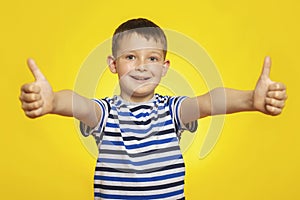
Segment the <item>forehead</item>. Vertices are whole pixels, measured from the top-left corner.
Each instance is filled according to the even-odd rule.
[[[117,54],[118,56],[123,54],[124,53],[129,51],[142,50],[148,50],[146,49],[153,50],[159,50],[163,51],[164,50],[164,46],[161,42],[157,41],[154,40],[156,39],[151,38],[147,39],[141,35],[139,35],[136,33],[130,33],[132,34],[125,35],[118,41]]]

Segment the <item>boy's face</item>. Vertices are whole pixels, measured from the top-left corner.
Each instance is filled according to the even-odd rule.
[[[156,42],[153,38],[148,40],[142,36],[133,33],[124,37],[118,42],[117,57],[118,58],[108,57],[109,66],[111,71],[118,74],[121,93],[122,98],[128,101],[139,102],[146,101],[152,98],[154,94],[154,91],[161,79],[166,73],[169,66],[169,61],[164,59],[164,52],[163,46],[160,42]]]

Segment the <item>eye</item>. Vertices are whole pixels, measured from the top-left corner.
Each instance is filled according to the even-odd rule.
[[[125,58],[128,60],[134,60],[136,57],[133,55],[127,55]]]
[[[149,60],[153,62],[157,62],[159,60],[158,57],[152,56],[148,58],[150,59]]]

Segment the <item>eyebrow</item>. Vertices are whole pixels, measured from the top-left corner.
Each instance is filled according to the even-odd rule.
[[[153,50],[149,53],[153,53],[160,54],[164,51],[162,50]]]
[[[163,48],[153,47],[142,47],[138,48],[130,49],[125,49],[123,52],[137,51],[142,50],[146,50],[159,51],[163,51],[164,49]]]
[[[161,49],[156,49],[148,48],[151,49],[151,51],[146,53],[162,54],[163,52],[163,50]],[[137,49],[135,50],[126,50],[121,53],[121,55],[123,55],[129,53],[137,53],[137,51],[141,50],[145,50],[143,49]],[[144,49],[149,49],[147,48],[146,48]]]

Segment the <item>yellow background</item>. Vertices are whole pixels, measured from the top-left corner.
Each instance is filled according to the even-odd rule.
[[[0,42],[1,54],[1,95],[0,184],[0,199],[18,199],[71,200],[93,199],[93,176],[95,160],[87,151],[81,142],[72,119],[52,115],[33,120],[26,118],[21,110],[18,98],[21,84],[34,80],[26,65],[26,59],[33,56],[55,90],[73,88],[79,68],[90,52],[99,44],[110,37],[115,28],[122,22],[132,17],[147,17],[163,27],[181,32],[194,39],[204,47],[217,65],[226,86],[241,89],[252,89],[260,73],[264,55],[270,55],[273,60],[271,77],[287,85],[289,98],[283,114],[277,117],[265,116],[259,113],[239,113],[227,117],[221,137],[213,151],[204,159],[199,159],[202,135],[198,133],[193,144],[184,154],[187,169],[185,193],[188,199],[216,199],[220,200],[259,199],[299,199],[300,165],[299,157],[300,149],[298,118],[300,97],[299,90],[299,32],[300,9],[299,2],[295,0],[278,1],[270,0],[261,1],[255,0],[241,1],[237,0],[181,1],[174,0],[170,1],[155,0],[149,1],[134,0],[130,1],[58,1],[17,0],[2,2],[0,8],[1,32]]]

